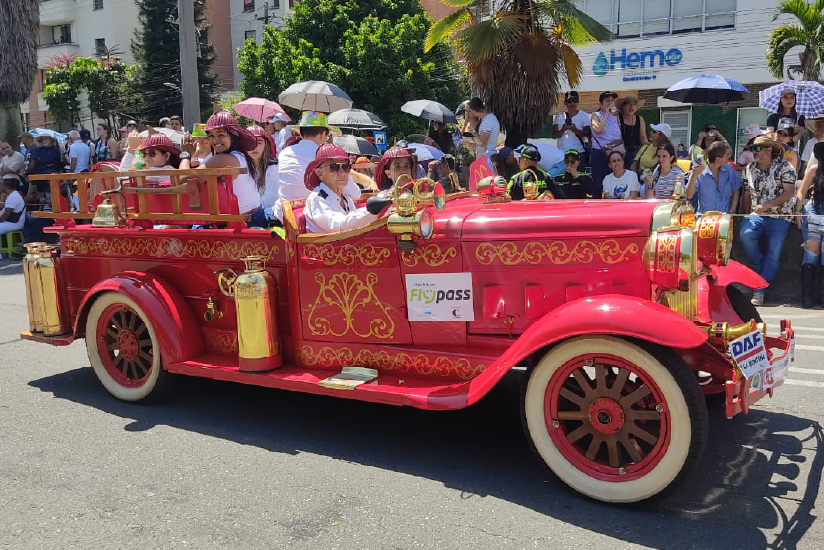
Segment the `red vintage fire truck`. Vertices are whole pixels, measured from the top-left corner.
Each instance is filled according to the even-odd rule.
[[[296,391],[434,410],[460,409],[476,403],[510,372],[523,377],[522,409],[525,431],[538,456],[566,484],[589,497],[610,502],[633,502],[656,496],[683,478],[699,461],[709,433],[706,396],[719,395],[729,417],[742,413],[781,384],[793,355],[793,332],[789,321],[781,321],[779,336],[767,336],[756,311],[731,284],[761,288],[762,278],[729,258],[732,234],[730,216],[711,212],[697,219],[687,201],[529,200],[510,202],[492,178],[481,181],[476,191],[443,196],[418,186],[395,193],[393,211],[365,227],[333,234],[306,234],[301,202],[284,203],[285,236],[267,230],[247,229],[232,193],[231,170],[170,171],[168,186],[147,185],[143,172],[102,174],[104,201],[96,206],[80,184],[79,211],[67,212],[60,200],[59,180],[75,175],[39,176],[52,182],[52,217],[60,245],[31,244],[24,263],[31,325],[22,338],[59,346],[85,337],[90,364],[105,389],[120,400],[137,401],[161,395],[174,375],[188,375]],[[771,367],[756,380],[744,377],[728,350],[731,340],[763,330]],[[180,178],[195,175],[205,181],[195,189]]]

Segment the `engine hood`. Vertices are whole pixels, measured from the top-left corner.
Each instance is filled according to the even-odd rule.
[[[645,237],[650,235],[653,212],[663,201],[655,200],[621,201],[617,200],[555,200],[551,201],[518,201],[484,204],[467,212],[462,225],[461,238],[465,241],[513,240],[525,238],[559,238],[603,236],[624,237]]]

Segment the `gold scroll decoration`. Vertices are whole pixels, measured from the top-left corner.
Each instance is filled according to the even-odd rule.
[[[303,253],[307,258],[321,260],[325,266],[352,266],[358,264],[367,267],[374,267],[390,257],[391,252],[388,248],[376,247],[371,244],[365,244],[358,246],[347,244],[336,246],[332,244],[308,244],[303,248]]]
[[[666,233],[660,232],[658,235],[658,243],[656,253],[656,268],[663,273],[674,273],[676,269],[677,257],[678,250],[677,249],[679,233]]]
[[[224,354],[237,354],[239,349],[238,346],[238,338],[236,332],[229,332],[209,331],[205,333],[206,339],[206,346],[207,350]]]
[[[304,364],[308,366],[336,367],[361,366],[402,373],[412,373],[424,376],[440,376],[444,377],[455,376],[463,380],[473,379],[485,370],[485,365],[471,362],[465,358],[454,358],[443,356],[434,357],[421,354],[410,354],[406,352],[391,353],[383,350],[375,351],[367,349],[361,349],[356,352],[347,347],[336,348],[325,346],[316,350],[311,346],[305,345],[300,348],[300,355]]]
[[[418,246],[415,250],[410,253],[405,253],[401,254],[401,258],[404,264],[408,267],[416,267],[421,262],[430,267],[440,267],[457,256],[457,247],[453,246],[446,248],[442,248],[436,244],[428,244],[424,246]]]
[[[118,237],[62,237],[61,244],[64,253],[71,254],[109,256],[141,256],[159,258],[169,257],[180,258],[233,260],[237,261],[246,256],[262,256],[268,260],[277,255],[280,247],[265,242],[237,241],[228,241],[204,239],[155,238],[141,237],[136,238]]]
[[[597,242],[583,240],[576,243],[571,248],[565,241],[541,242],[531,242],[521,246],[516,242],[493,243],[482,243],[476,249],[476,260],[483,265],[490,265],[497,261],[506,266],[514,266],[527,264],[534,265],[547,261],[551,263],[563,265],[573,263],[587,264],[592,263],[597,259],[606,264],[617,264],[627,260],[640,251],[637,244],[631,243],[623,247],[614,238]]]
[[[346,334],[353,334],[363,338],[389,339],[394,336],[395,323],[389,313],[390,307],[383,304],[373,292],[379,278],[375,273],[367,273],[365,281],[356,275],[348,273],[333,274],[327,283],[325,273],[317,272],[314,279],[319,285],[318,294],[314,303],[310,306],[307,321],[312,336],[342,336]],[[331,307],[338,309],[342,315],[342,321],[336,328],[327,317],[321,317],[318,310],[327,310]],[[362,325],[367,322],[367,316],[363,312],[367,306],[372,306],[368,315],[368,328]],[[360,323],[356,323],[355,317],[360,312]]]

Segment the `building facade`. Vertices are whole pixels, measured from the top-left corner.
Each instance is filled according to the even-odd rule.
[[[771,30],[788,19],[771,20],[778,0],[579,0],[577,4],[580,9],[612,30],[616,37],[612,42],[579,49],[585,75],[577,88],[582,98],[581,108],[588,111],[597,110],[597,98],[602,91],[610,90],[622,96],[631,94],[638,97],[641,111],[648,123],[666,121],[673,129],[672,143],[690,145],[706,124],[713,122],[738,151],[744,146],[743,129],[755,122],[765,127],[768,113],[758,107],[758,92],[778,82],[766,69],[766,38]],[[694,105],[671,102],[662,97],[668,87],[685,78],[702,74],[718,74],[739,81],[750,90],[744,101],[715,106]],[[796,60],[792,52],[787,59]]]
[[[236,89],[243,77],[237,69],[236,53],[243,45],[247,39],[258,41],[262,38],[265,24],[280,28],[285,24],[285,18],[297,2],[293,0],[226,0],[230,3],[231,31],[231,41],[233,61],[233,78]]]

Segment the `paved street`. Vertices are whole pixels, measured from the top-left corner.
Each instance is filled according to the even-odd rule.
[[[821,475],[824,468],[824,310],[808,311],[786,307],[763,308],[764,319],[775,329],[780,317],[792,318],[797,331],[797,356],[787,384],[746,416],[727,421],[717,408],[712,411],[710,444],[701,471],[666,500],[636,507],[615,507],[589,501],[569,491],[541,467],[526,445],[515,404],[503,390],[467,410],[451,413],[431,413],[195,379],[182,379],[173,397],[157,405],[124,404],[109,396],[93,377],[82,340],[67,348],[55,348],[18,339],[27,322],[21,264],[0,260],[0,548],[27,549],[191,548],[388,549],[658,548],[677,549],[824,549],[824,524],[816,520],[822,506]]]

